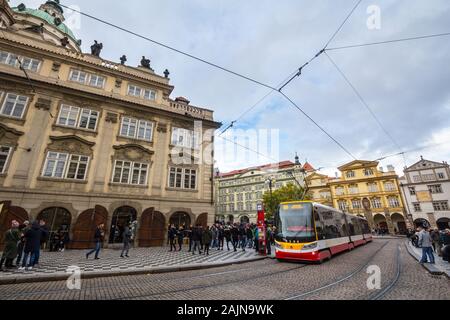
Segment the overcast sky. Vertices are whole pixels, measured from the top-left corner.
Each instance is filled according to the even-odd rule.
[[[321,49],[354,6],[356,0],[245,0],[153,0],[149,1],[63,0],[62,4],[79,6],[81,10],[174,47],[275,86]],[[329,52],[332,58],[347,75],[403,151],[440,143],[438,146],[408,153],[405,160],[409,166],[419,160],[420,155],[435,161],[450,161],[450,37],[438,38]],[[87,52],[94,39],[104,43],[102,57],[116,62],[123,53],[127,55],[129,65],[137,66],[142,55],[150,56],[154,70],[161,74],[167,67],[171,72],[171,83],[176,87],[172,97],[184,96],[190,99],[192,104],[215,110],[215,119],[226,125],[268,93],[268,89],[259,86],[89,19],[82,16],[80,28],[73,31],[83,41],[83,51]],[[371,160],[400,151],[378,125],[326,57],[322,55],[305,68],[302,77],[295,80],[285,89],[286,93],[351,152],[360,159]],[[336,167],[353,160],[297,110],[275,93],[236,124],[236,129],[279,129],[279,155],[252,157],[245,161],[228,159],[220,146],[223,140],[218,138],[217,167],[224,171],[271,162],[273,158],[292,161],[297,151],[303,163],[306,159],[316,167],[327,167],[322,171],[333,176]],[[450,0],[364,0],[329,47],[440,33],[450,32]],[[372,4],[381,8],[381,30],[371,30],[367,27],[368,9]],[[405,164],[403,157],[394,157],[383,161],[379,166],[395,165],[399,174]],[[27,7],[37,7],[43,0],[26,0]],[[17,5],[23,1],[12,0],[11,5]]]

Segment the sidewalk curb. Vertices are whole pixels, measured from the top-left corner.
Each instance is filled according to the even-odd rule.
[[[447,273],[443,271],[442,271],[433,265],[426,263],[421,266],[431,274],[434,275],[444,275],[448,278],[450,279],[450,275]],[[411,249],[407,242],[406,244],[405,242],[405,247],[407,251],[415,260],[420,261],[421,258],[413,251]]]
[[[107,271],[87,272],[81,272],[81,279],[104,278],[118,276],[140,275],[151,274],[157,274],[196,270],[209,269],[252,262],[266,259],[269,257],[262,256],[234,261],[194,264],[179,266],[149,267],[140,269]],[[0,273],[0,285],[5,285],[29,283],[34,283],[54,281],[64,281],[68,279],[69,274],[65,274],[57,273],[59,274],[47,275],[36,275],[30,274],[30,276],[10,276],[2,278]]]

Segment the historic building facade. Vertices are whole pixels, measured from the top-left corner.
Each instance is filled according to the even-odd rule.
[[[333,203],[331,191],[329,184],[331,178],[326,175],[321,174],[317,172],[313,172],[306,177],[306,181],[308,189],[308,192],[311,196],[313,201],[327,206],[333,207]]]
[[[367,217],[372,228],[379,228],[388,229],[391,234],[397,233],[405,233],[408,227],[411,227],[411,222],[407,218],[399,184],[399,179],[393,167],[389,165],[387,172],[378,168],[379,162],[371,161],[356,160],[340,167],[341,177],[329,181],[329,185],[334,207],[346,212]]]
[[[408,214],[411,216],[415,226],[422,225],[430,226],[434,228],[438,227],[442,229],[450,228],[450,209],[449,205],[450,199],[450,166],[445,162],[441,163],[427,160],[422,157],[418,162],[409,167],[405,168],[404,175],[400,180],[401,186],[407,207]]]
[[[106,224],[105,244],[121,242],[121,229],[127,222],[138,221],[137,242],[140,246],[161,245],[165,240],[167,223],[185,224],[214,222],[213,167],[213,133],[221,125],[214,121],[212,110],[192,106],[186,98],[170,99],[173,90],[167,69],[161,77],[150,68],[150,60],[143,58],[139,67],[127,66],[125,55],[118,64],[99,57],[104,46],[96,42],[91,48],[91,54],[81,52],[81,43],[64,23],[64,13],[57,1],[48,1],[38,9],[30,9],[23,5],[11,9],[6,0],[0,0],[0,234],[4,232],[12,219],[23,220],[45,219],[52,233],[61,228],[70,230],[72,248],[85,248],[91,245],[95,224]]]
[[[227,173],[217,174],[215,179],[216,201],[216,220],[230,222],[247,222],[256,223],[257,217],[257,204],[262,203],[264,193],[278,189],[290,183],[304,187],[304,180],[306,175],[314,170],[310,164],[301,165],[297,157],[295,162],[288,161],[245,169],[237,170]]]

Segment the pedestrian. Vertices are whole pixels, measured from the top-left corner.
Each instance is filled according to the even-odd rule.
[[[124,231],[122,236],[123,240],[123,248],[120,257],[123,258],[124,258],[124,254],[125,252],[125,257],[129,257],[128,255],[130,247],[131,242],[132,234],[131,230],[129,226],[125,226]]]
[[[257,226],[255,229],[254,236],[255,236],[254,240],[255,244],[255,248],[256,252],[259,252],[259,229]]]
[[[253,233],[251,225],[248,225],[246,229],[247,245],[248,248],[253,248]]]
[[[7,269],[14,268],[13,261],[16,259],[18,250],[18,244],[20,240],[19,224],[15,219],[11,223],[11,227],[5,234],[4,241],[5,239],[5,245],[3,253],[0,262],[0,270],[3,271],[3,265],[5,262],[5,268]]]
[[[43,235],[43,232],[40,225],[40,221],[33,221],[31,228],[27,230],[24,236],[25,237],[24,256],[23,254],[22,266],[18,269],[22,271],[26,269],[31,270],[36,266],[41,244],[41,239]]]
[[[169,238],[170,246],[170,252],[175,251],[177,251],[176,246],[176,240],[175,240],[177,235],[177,231],[174,225],[172,224],[170,227],[168,234]]]
[[[202,234],[202,229],[200,225],[198,225],[193,229],[192,234],[192,239],[194,244],[192,253],[193,253],[194,256],[197,249],[198,247],[199,253],[200,254],[202,254],[201,247],[201,243],[203,232]]]
[[[25,244],[25,236],[24,238],[25,233],[28,229],[30,223],[29,221],[25,221],[22,225],[19,226],[20,238],[20,240],[18,244],[18,253],[16,261],[16,266],[19,267],[20,267],[21,259],[23,255],[23,252]]]
[[[430,234],[426,228],[420,227],[419,228],[419,242],[418,240],[419,245],[422,249],[422,259],[420,260],[420,264],[423,264],[428,262],[427,256],[429,259],[431,264],[435,264],[435,259],[433,253],[432,244],[432,240]]]
[[[432,241],[433,251],[439,256],[441,256],[441,252],[440,237],[440,233],[438,229],[435,229],[430,232],[430,236]]]
[[[39,266],[40,253],[41,249],[45,249],[47,245],[48,239],[49,241],[49,236],[50,232],[45,220],[40,220],[39,223],[40,230],[41,232],[41,236],[39,250],[38,249],[35,253],[35,257],[34,266]]]
[[[192,236],[193,227],[191,224],[188,229],[185,230],[185,233],[187,237],[189,240],[189,251],[187,252],[191,252],[192,251],[192,247],[193,243]]]
[[[231,241],[232,243],[232,237],[231,230],[229,225],[227,225],[224,230],[224,236],[227,244],[227,248],[229,252],[230,251],[230,247],[229,245]]]
[[[88,259],[91,254],[95,252],[95,260],[99,260],[99,254],[101,249],[101,245],[103,241],[104,237],[104,224],[101,224],[97,226],[94,236],[95,245],[94,249],[93,249],[86,254],[86,259]]]
[[[245,252],[245,249],[247,245],[247,237],[246,230],[243,224],[242,223],[239,229],[239,238],[242,250]]]
[[[130,245],[134,248],[135,246],[135,242],[137,233],[138,223],[137,221],[133,221],[131,225],[131,240]]]
[[[209,251],[210,245],[213,239],[213,234],[209,226],[208,225],[202,235],[202,239],[204,244],[204,249],[205,255],[209,255]]]
[[[184,239],[185,233],[184,234],[184,229],[181,225],[178,230],[177,234],[179,249],[178,251],[181,251],[182,249],[182,247]]]
[[[266,241],[267,255],[271,256],[271,249],[272,243],[271,243],[273,235],[271,227],[267,227],[266,236]]]
[[[233,247],[235,252],[237,251],[237,247],[239,244],[239,230],[236,225],[233,225],[233,226],[231,230],[232,240]]]
[[[224,233],[224,229],[222,225],[219,225],[218,230],[218,250],[224,251],[224,240],[225,236]]]

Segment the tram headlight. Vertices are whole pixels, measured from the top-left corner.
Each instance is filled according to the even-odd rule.
[[[317,248],[318,244],[317,242],[309,244],[308,244],[303,247],[303,250],[309,250]]]

